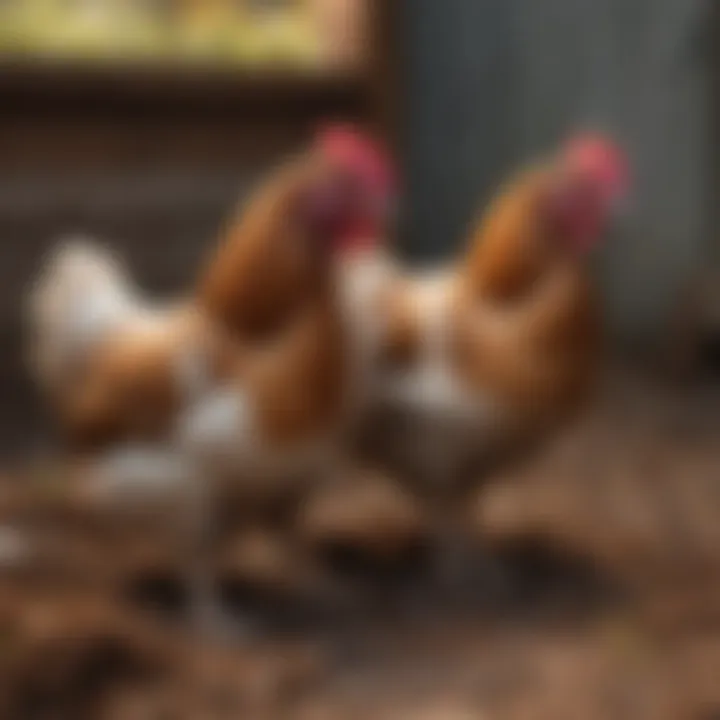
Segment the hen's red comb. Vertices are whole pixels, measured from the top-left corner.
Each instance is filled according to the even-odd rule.
[[[332,125],[321,129],[316,135],[315,146],[320,152],[333,161],[344,166],[348,166],[360,172],[375,185],[387,192],[393,192],[396,187],[396,177],[387,153],[381,144],[360,131],[348,125]]]
[[[605,185],[619,194],[627,193],[630,183],[630,171],[626,156],[623,152],[614,142],[599,134],[582,134],[569,141],[565,147],[563,153],[564,160],[575,168],[588,173],[596,177]]]

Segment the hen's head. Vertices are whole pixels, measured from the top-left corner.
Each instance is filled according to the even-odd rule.
[[[541,201],[541,213],[550,226],[551,232],[568,248],[581,253],[591,251],[601,240],[604,233],[627,194],[629,187],[629,170],[625,155],[613,142],[601,136],[583,135],[573,139],[564,146],[549,165],[550,170]]]
[[[332,252],[343,252],[374,246],[381,241],[389,223],[396,189],[396,182],[391,164],[384,150],[372,139],[349,127],[333,126],[319,132],[311,149],[311,154],[317,170],[302,197],[302,206],[305,217],[314,235],[327,245]]]

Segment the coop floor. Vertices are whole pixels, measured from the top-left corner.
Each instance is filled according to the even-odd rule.
[[[65,508],[62,513],[19,511],[17,498],[0,505],[6,525],[23,523],[40,534],[53,525],[56,538],[74,538],[55,551],[85,558],[70,567],[58,562],[4,573],[0,607],[0,718],[200,719],[215,718],[342,720],[588,719],[710,720],[720,715],[720,392],[707,386],[679,391],[625,370],[614,374],[597,408],[584,422],[535,461],[490,485],[478,513],[478,522],[510,580],[510,589],[493,599],[461,602],[439,598],[415,605],[410,588],[418,569],[408,570],[403,581],[387,584],[347,611],[312,613],[238,647],[198,643],[173,616],[176,588],[159,577],[147,593],[161,610],[111,593],[96,580],[102,570],[125,561],[130,550],[122,542],[113,553],[97,558],[97,548],[84,548],[73,523],[92,523]]]

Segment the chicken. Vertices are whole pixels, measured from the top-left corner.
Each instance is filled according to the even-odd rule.
[[[191,302],[163,303],[146,299],[133,284],[121,263],[99,243],[81,237],[61,241],[33,286],[29,301],[29,356],[32,372],[49,404],[65,449],[76,459],[90,458],[98,486],[105,483],[107,489],[137,490],[144,494],[156,487],[187,480],[187,470],[174,447],[172,437],[174,420],[205,388],[202,375],[219,375],[224,351],[220,335],[201,317]]]
[[[316,403],[330,392],[333,376],[343,395],[351,394],[355,402],[363,401],[363,381],[379,348],[384,327],[381,311],[393,268],[381,245],[396,183],[382,151],[350,128],[334,127],[322,133],[317,140],[318,155],[308,162],[306,157],[288,166],[256,197],[249,208],[230,227],[199,283],[196,301],[199,308],[239,344],[261,348],[258,361],[249,363],[246,371],[259,391],[268,395],[262,404],[267,422],[275,411],[285,426],[294,418],[301,433],[317,422],[309,416],[315,411],[300,396]],[[283,372],[302,372],[303,362],[315,370],[307,379],[324,387],[322,392],[311,391],[309,382],[273,376],[276,359]],[[285,362],[285,357],[301,351],[307,359]],[[334,245],[327,247],[327,237],[333,238]],[[351,365],[353,382],[347,381]],[[289,392],[284,382],[298,391]]]
[[[374,249],[382,237],[392,183],[383,158],[368,142],[345,130],[334,130],[321,136],[311,156],[302,158],[262,192],[214,256],[199,286],[196,304],[241,349],[228,381],[206,397],[183,421],[181,435],[204,476],[241,475],[245,486],[283,492],[288,483],[293,490],[342,476],[344,438],[365,393],[365,380],[381,337],[374,319],[381,301],[383,265]],[[213,513],[210,509],[202,521],[206,526]]]
[[[99,463],[112,486],[144,488],[149,469],[159,477],[173,474],[190,492],[190,517],[196,537],[206,536],[212,517],[213,484],[225,480],[245,485],[251,492],[280,492],[335,469],[343,430],[360,386],[369,334],[363,331],[363,308],[373,304],[375,282],[352,282],[350,295],[342,281],[347,265],[362,266],[364,250],[380,240],[390,185],[381,155],[356,135],[334,131],[322,135],[311,150],[272,177],[252,199],[211,262],[195,296],[175,307],[155,308],[141,300],[116,265],[92,248],[66,249],[49,265],[33,296],[34,352],[38,374],[72,440],[86,448],[104,444]],[[216,616],[201,562],[192,571],[203,626],[207,615]]]
[[[541,439],[580,409],[591,391],[600,357],[601,325],[591,285],[586,275],[586,256],[600,240],[617,200],[625,192],[626,174],[622,154],[603,139],[583,138],[568,144],[551,159],[524,173],[501,192],[474,231],[466,256],[451,266],[428,274],[408,275],[398,281],[386,307],[390,320],[378,370],[379,382],[371,422],[380,423],[380,459],[400,467],[401,473],[430,496],[441,517],[441,536],[457,535],[462,527],[462,508],[481,475],[476,466],[519,449],[519,440]],[[457,537],[448,539],[448,546],[458,547]]]

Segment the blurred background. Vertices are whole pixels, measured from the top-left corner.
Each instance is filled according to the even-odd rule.
[[[406,191],[397,243],[401,254],[417,265],[447,256],[462,242],[468,224],[504,178],[578,128],[607,130],[629,151],[636,193],[622,230],[604,249],[595,269],[603,295],[615,356],[640,346],[641,363],[612,360],[613,376],[599,410],[571,440],[482,506],[479,522],[498,537],[522,584],[526,606],[439,630],[431,623],[397,632],[397,619],[368,632],[346,631],[342,668],[328,682],[325,670],[338,660],[314,646],[201,659],[220,686],[210,705],[193,706],[198,657],[93,600],[56,612],[43,601],[28,622],[33,641],[9,661],[19,589],[0,605],[0,703],[7,700],[11,718],[299,717],[316,718],[366,717],[461,718],[716,718],[720,712],[717,669],[720,665],[720,459],[714,447],[720,425],[715,380],[720,360],[720,259],[717,218],[720,74],[720,11],[712,0],[0,0],[0,341],[0,446],[8,463],[48,448],[48,434],[21,356],[22,298],[45,253],[61,235],[78,232],[102,238],[120,250],[145,288],[168,294],[186,289],[223,221],[258,175],[301,144],[320,120],[351,119],[369,125],[388,140],[402,167]],[[177,604],[177,583],[165,557],[145,554],[156,541],[138,533],[138,555],[103,521],[110,544],[129,558],[123,587],[168,609]],[[158,680],[157,714],[138,701],[135,684],[100,714],[92,666],[99,665]],[[4,493],[2,512],[58,528],[82,510],[53,509]],[[68,576],[80,566],[100,571],[108,562],[78,551]],[[413,548],[420,526],[400,508],[402,535]],[[13,537],[0,534],[0,556],[13,555]],[[190,678],[179,700],[168,679]],[[367,507],[395,507],[383,494]],[[262,542],[246,552],[274,557]],[[662,366],[662,377],[638,379]]]

